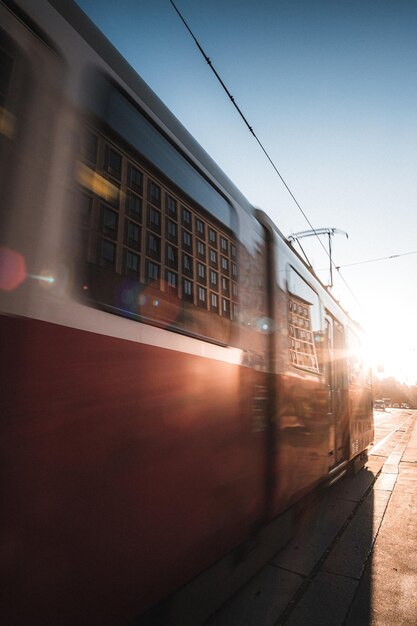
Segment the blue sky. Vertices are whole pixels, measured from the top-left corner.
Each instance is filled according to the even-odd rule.
[[[315,227],[336,227],[349,232],[349,239],[334,238],[334,260],[338,265],[417,250],[417,1],[352,0],[177,0],[177,5]],[[78,0],[82,8],[255,206],[266,211],[286,235],[309,228],[212,74],[168,0]],[[377,351],[377,359],[385,362],[386,371],[409,381],[417,379],[417,254],[392,260],[346,268],[341,272],[361,304],[361,309],[339,279],[334,290],[352,314],[364,324]],[[317,268],[326,267],[327,261],[319,245],[311,239],[303,242]],[[326,270],[319,275],[327,280]]]

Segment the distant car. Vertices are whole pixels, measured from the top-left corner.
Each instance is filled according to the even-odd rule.
[[[406,409],[410,408],[408,407],[410,406],[406,403],[402,403],[401,406],[401,408]]]
[[[397,403],[393,403],[393,408],[399,408],[399,404]]]
[[[385,403],[381,400],[375,400],[374,403],[374,410],[385,411]]]

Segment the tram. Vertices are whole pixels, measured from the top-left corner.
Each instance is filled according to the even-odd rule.
[[[1,458],[2,466],[1,567],[5,599],[2,623],[18,625],[130,624],[183,589],[193,589],[199,610],[212,592],[196,593],[205,576],[221,600],[260,566],[281,543],[277,524],[303,496],[321,484],[334,481],[365,455],[373,436],[372,396],[369,375],[361,355],[362,333],[263,211],[256,210],[76,5],[66,0],[0,0],[0,190]]]

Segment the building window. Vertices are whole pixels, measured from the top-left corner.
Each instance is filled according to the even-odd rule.
[[[176,295],[178,295],[178,275],[175,273],[167,269],[166,274],[166,286],[168,293]]]
[[[205,308],[207,307],[207,302],[206,289],[202,287],[198,287],[198,300],[197,304],[202,307]]]
[[[205,225],[203,221],[198,218],[197,217],[195,221],[196,231],[197,235],[202,239],[206,238],[205,237]]]
[[[238,273],[238,269],[236,264],[234,263],[232,263],[232,275],[235,280],[237,279]]]
[[[140,227],[135,223],[129,220],[125,220],[125,243],[132,248],[139,249],[140,245]]]
[[[209,261],[211,266],[213,267],[217,267],[217,252],[214,250],[210,248],[209,251]]]
[[[206,281],[206,266],[201,263],[198,262],[197,265],[197,277],[199,282],[201,283],[205,283]]]
[[[182,240],[183,248],[191,252],[192,250],[192,238],[191,234],[188,231],[184,230],[182,232]]]
[[[168,195],[166,195],[166,208],[167,214],[168,214],[175,219],[177,219],[177,203],[175,199]]]
[[[178,266],[178,252],[177,248],[167,243],[166,248],[166,264],[170,266],[171,267],[177,268]]]
[[[236,247],[233,243],[231,246],[231,255],[233,259],[236,259],[237,253]]]
[[[143,190],[143,176],[142,172],[135,167],[129,163],[128,168],[127,186],[138,193],[142,194]]]
[[[221,237],[220,240],[220,245],[222,252],[227,254],[228,250],[228,240],[223,237]]]
[[[199,258],[203,260],[205,260],[205,244],[198,240],[197,241],[197,253]]]
[[[103,267],[114,269],[116,256],[116,244],[109,241],[105,239],[100,241],[99,248],[99,264]]]
[[[210,273],[210,284],[211,288],[217,288],[218,280],[218,276],[217,272],[211,270]]]
[[[108,145],[106,143],[105,150],[105,158],[104,167],[105,171],[115,178],[120,179],[121,175],[122,161],[121,155]]]
[[[114,211],[110,209],[103,205],[101,205],[101,229],[104,234],[113,238],[117,239],[118,223],[118,214]]]
[[[229,263],[227,258],[222,256],[221,259],[221,269],[223,273],[228,273],[229,269]]]
[[[187,209],[184,207],[182,207],[182,221],[183,225],[191,230],[192,226],[191,217],[191,212]]]
[[[125,274],[132,277],[138,278],[140,267],[140,256],[127,249],[125,249]]]
[[[159,211],[150,206],[148,206],[148,227],[152,230],[158,233],[160,233],[161,229],[161,216]]]
[[[161,201],[161,188],[156,184],[153,181],[149,180],[148,183],[148,200],[153,204],[159,207],[160,207]]]
[[[209,238],[210,244],[215,246],[217,242],[217,233],[213,229],[209,228]]]
[[[229,301],[224,298],[222,298],[222,315],[225,317],[230,317],[230,305]]]
[[[160,260],[161,248],[161,238],[156,236],[152,233],[147,233],[147,254],[156,260]]]
[[[186,254],[183,254],[183,272],[187,275],[191,277],[193,273],[192,269],[192,257]]]
[[[193,301],[193,286],[192,282],[186,279],[183,279],[183,285],[182,283],[183,292],[183,296],[184,300],[191,301]]]
[[[210,307],[212,311],[218,312],[218,298],[217,294],[213,293],[211,293],[210,296]]]
[[[229,280],[222,276],[221,279],[221,286],[223,295],[229,296]]]
[[[238,288],[236,283],[232,283],[232,294],[234,298],[237,298],[238,294]]]
[[[326,331],[323,325],[319,299],[317,294],[310,286],[293,268],[288,268],[287,273],[288,303],[288,329],[289,355],[291,363],[296,366],[305,368],[316,373],[320,371],[320,359],[322,355],[321,347],[323,343]]]
[[[235,303],[233,303],[232,308],[232,319],[237,321],[239,312],[238,309],[238,305]]]
[[[126,199],[126,214],[128,215],[137,221],[141,221],[142,217],[142,200],[135,194],[128,191]]]
[[[171,241],[176,243],[177,241],[177,224],[169,219],[167,219],[166,222],[166,238]]]
[[[148,284],[150,283],[159,281],[160,275],[160,266],[153,262],[147,259],[146,264],[146,280]]]

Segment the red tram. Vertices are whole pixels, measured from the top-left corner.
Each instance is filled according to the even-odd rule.
[[[2,623],[18,625],[129,624],[162,599],[207,575],[230,592],[280,544],[276,523],[295,502],[321,482],[337,479],[374,439],[370,381],[361,357],[361,333],[264,213],[256,211],[74,3],[63,0],[1,0],[0,5],[0,192],[0,280],[2,439],[1,569],[6,596]]]

